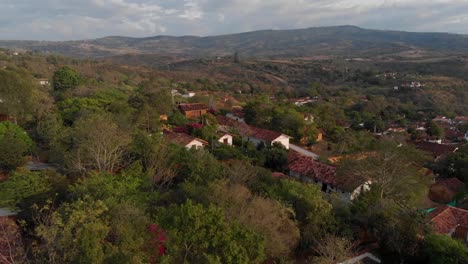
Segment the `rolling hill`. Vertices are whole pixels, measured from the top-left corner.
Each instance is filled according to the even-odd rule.
[[[142,56],[146,55],[165,56],[182,59],[232,55],[236,52],[243,57],[280,58],[305,58],[324,55],[331,56],[364,57],[389,56],[396,56],[404,58],[418,58],[468,53],[468,35],[461,35],[445,33],[418,33],[398,31],[389,31],[365,29],[353,26],[337,26],[335,27],[318,27],[305,29],[285,30],[266,30],[227,35],[202,37],[190,36],[173,37],[169,36],[159,36],[144,38],[119,37],[115,36],[89,40],[56,42],[52,41],[28,41],[0,40],[0,47],[12,49],[18,49],[36,51],[44,53],[57,53],[70,56],[99,58],[121,56]]]

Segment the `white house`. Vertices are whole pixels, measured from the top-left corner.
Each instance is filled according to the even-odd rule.
[[[188,149],[192,149],[193,148],[197,149],[201,149],[208,145],[208,144],[209,143],[204,140],[197,138],[191,136],[183,133],[176,133],[171,131],[165,130],[164,133],[165,138],[170,142],[184,147]]]
[[[344,178],[336,176],[336,167],[317,161],[310,157],[303,155],[298,152],[291,150],[288,157],[289,165],[289,175],[306,183],[317,185],[322,191],[328,194],[337,194],[343,201],[351,201],[358,197],[363,192],[370,190],[371,186],[371,181],[355,177]]]
[[[196,93],[192,91],[188,91],[186,94],[182,95],[182,97],[187,98],[191,98],[195,96],[196,94]]]
[[[49,85],[49,80],[47,79],[38,79],[38,81],[41,86],[45,86]]]
[[[262,143],[272,146],[274,143],[278,143],[285,147],[287,149],[289,149],[290,145],[290,141],[291,137],[282,133],[250,126],[248,126],[248,130],[246,134],[246,136],[244,136],[244,140],[252,142],[253,144],[257,146]]]
[[[220,132],[218,133],[219,139],[218,137],[218,142],[226,145],[231,146],[233,145],[233,136],[230,134],[228,133]]]

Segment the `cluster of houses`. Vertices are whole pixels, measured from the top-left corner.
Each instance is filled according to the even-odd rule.
[[[354,199],[362,192],[370,189],[371,182],[365,179],[358,180],[354,177],[350,179],[337,178],[336,167],[317,161],[318,156],[290,143],[291,137],[283,133],[249,125],[244,122],[241,109],[233,107],[233,111],[224,116],[220,115],[216,116],[218,124],[217,138],[215,144],[223,144],[232,146],[233,138],[233,134],[240,136],[245,142],[249,142],[256,146],[262,145],[271,146],[275,144],[279,144],[289,151],[288,160],[289,177],[308,183],[315,184],[324,192],[330,194],[335,193],[339,195],[343,200],[350,201]],[[178,133],[173,131],[165,130],[164,135],[168,141],[185,147],[189,149],[192,148],[201,149],[211,144],[204,140],[192,136],[185,133]],[[207,105],[196,103],[190,104],[179,104],[178,109],[189,119],[199,119],[210,110]]]
[[[271,175],[275,177],[287,177],[318,186],[322,192],[335,195],[345,201],[351,201],[357,198],[361,193],[370,190],[372,183],[369,179],[356,177],[338,177],[336,166],[317,161],[317,156],[308,155],[307,151],[290,143],[291,137],[283,133],[260,128],[246,124],[241,107],[234,107],[230,113],[216,116],[218,124],[218,137],[215,143],[232,146],[234,134],[257,146],[261,144],[267,145],[280,144],[288,151],[288,175],[276,172]],[[433,224],[435,231],[441,234],[446,234],[456,238],[468,241],[468,211],[458,208],[444,205],[436,208],[428,215]],[[440,179],[431,186],[429,198],[438,203],[444,204],[453,200],[455,195],[464,187],[464,183],[455,178],[449,179]],[[439,144],[438,142],[418,141],[413,143],[418,148],[432,154],[435,160],[439,160],[457,151],[459,145],[451,144]],[[202,148],[211,144],[204,140],[193,137],[187,134],[176,133],[172,131],[165,131],[164,134],[168,141],[190,148]],[[210,111],[207,105],[196,103],[194,104],[180,104],[179,109],[188,119],[198,119]],[[432,121],[453,125],[459,125],[468,121],[467,117],[459,117],[452,119],[438,117]],[[406,132],[405,128],[394,127],[389,129],[388,133],[395,133]]]

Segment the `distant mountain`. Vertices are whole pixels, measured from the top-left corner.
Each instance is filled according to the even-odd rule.
[[[0,41],[0,47],[15,49],[21,49],[49,53],[58,53],[70,56],[98,58],[120,56],[133,56],[152,55],[185,58],[196,58],[210,56],[220,56],[233,55],[236,51],[242,57],[266,57],[270,58],[293,57],[311,57],[323,55],[350,56],[361,57],[382,56],[421,57],[427,54],[441,54],[468,53],[468,35],[462,35],[443,33],[417,33],[398,31],[371,30],[352,26],[338,26],[334,27],[317,27],[305,29],[289,30],[265,30],[236,34],[204,37],[188,36],[177,37],[167,36],[159,36],[143,38],[120,37],[116,36],[90,40],[57,42],[51,41]]]

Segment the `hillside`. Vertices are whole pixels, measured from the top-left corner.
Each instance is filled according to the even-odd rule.
[[[159,36],[143,38],[120,37],[116,36],[90,40],[57,42],[47,41],[28,41],[0,40],[0,47],[12,49],[21,49],[49,53],[58,53],[78,57],[92,57],[97,58],[119,56],[138,56],[150,54],[160,56],[169,56],[181,59],[214,56],[227,56],[238,52],[240,56],[249,57],[279,58],[283,57],[306,58],[323,55],[355,57],[364,57],[387,56],[412,59],[439,56],[444,56],[448,54],[468,52],[468,36],[444,33],[418,33],[398,31],[369,30],[353,26],[338,26],[334,27],[318,27],[305,29],[287,30],[265,30],[236,34],[204,37],[188,36],[177,37],[167,36]]]

